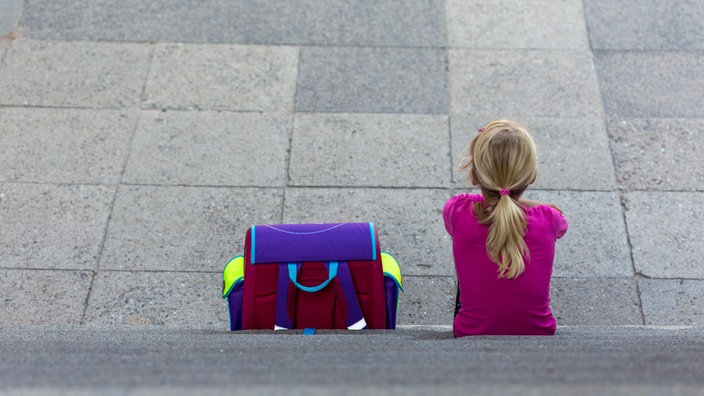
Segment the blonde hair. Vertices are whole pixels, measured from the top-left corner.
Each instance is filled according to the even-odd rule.
[[[525,269],[524,256],[528,257],[529,253],[524,238],[526,227],[525,213],[517,201],[520,196],[537,175],[536,156],[536,149],[533,139],[526,129],[520,125],[507,120],[497,120],[485,126],[472,140],[467,150],[466,156],[460,164],[461,169],[469,169],[472,175],[482,188],[484,203],[475,203],[474,210],[480,223],[490,225],[486,245],[487,251],[490,257],[498,266],[498,276],[513,279],[523,273]]]

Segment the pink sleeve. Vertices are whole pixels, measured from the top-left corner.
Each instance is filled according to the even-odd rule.
[[[452,235],[453,229],[453,218],[452,214],[454,206],[459,196],[454,196],[448,200],[445,204],[443,208],[443,218],[446,230],[448,234]]]
[[[556,237],[558,239],[564,236],[568,228],[568,224],[566,219],[563,214],[558,211],[551,208],[553,213],[553,221]]]

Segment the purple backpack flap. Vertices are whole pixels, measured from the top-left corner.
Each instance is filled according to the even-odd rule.
[[[301,224],[255,225],[248,230],[245,242],[245,267],[242,314],[242,328],[247,329],[338,328],[356,329],[371,328],[388,328],[387,307],[383,269],[376,231],[372,223],[335,223],[331,224]]]

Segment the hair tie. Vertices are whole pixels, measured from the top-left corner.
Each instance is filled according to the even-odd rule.
[[[481,133],[485,131],[485,129],[486,128],[482,127],[480,128],[479,128],[478,132]]]
[[[506,188],[503,188],[499,191],[499,195],[502,196],[506,195],[510,196],[511,194],[510,190]]]

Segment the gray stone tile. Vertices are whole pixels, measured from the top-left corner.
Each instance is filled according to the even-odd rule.
[[[442,206],[449,197],[449,193],[441,190],[367,189],[331,189],[309,188],[290,188],[286,191],[284,211],[284,223],[325,223],[358,221],[363,222],[373,222],[379,235],[381,249],[390,253],[397,259],[404,275],[440,275],[449,276],[455,273],[452,257],[451,241],[444,228],[442,217]]]
[[[481,0],[477,1],[451,0],[446,2],[448,39],[450,48],[479,48],[496,49],[500,48],[513,49],[519,48],[534,49],[568,49],[589,50],[589,45],[581,0],[556,1],[544,0]]]
[[[704,150],[704,119],[613,119],[608,122],[608,129],[611,140],[618,180],[627,189],[669,190],[698,190],[704,183],[704,158],[701,154]]]
[[[222,278],[220,273],[157,272],[128,272],[98,271],[88,303],[85,321],[86,325],[159,325],[198,328],[211,328],[224,330],[228,328],[228,314],[226,301],[221,298]]]
[[[704,52],[632,52],[600,51],[595,54],[596,65],[600,81],[606,114],[612,117],[654,117],[671,118],[675,117],[696,118],[704,118],[704,92],[701,88],[704,84]]]
[[[559,325],[579,326],[584,325],[642,325],[641,311],[635,283],[631,278],[626,279],[620,278],[553,278],[551,285],[551,307],[554,315]]]
[[[619,194],[612,192],[581,192],[561,191],[557,192],[533,191],[528,189],[524,197],[555,204],[563,210],[569,225],[569,229],[564,237],[557,241],[554,269],[554,276],[565,277],[596,278],[601,277],[633,277],[633,267]]]
[[[380,114],[300,114],[295,117],[291,154],[290,176],[292,184],[297,185],[412,187],[445,187],[450,185],[450,163],[448,123],[447,116]]]
[[[338,112],[446,114],[448,107],[448,86],[446,73],[445,50],[429,48],[349,47],[305,47],[301,49],[298,81],[295,103],[295,109],[300,112]]]
[[[679,193],[671,192],[632,192],[625,195],[627,226],[633,248],[633,257],[637,272],[649,277],[670,278],[704,278],[704,269],[702,258],[704,254],[704,241],[701,237],[702,224],[704,224],[704,193],[700,192]]]
[[[613,190],[616,186],[613,165],[607,134],[602,120],[598,118],[543,118],[521,117],[513,120],[522,124],[533,134],[538,151],[538,162],[539,174],[534,189]],[[451,118],[454,180],[462,185],[467,185],[467,173],[457,167],[469,143],[479,128],[493,120],[459,115]]]
[[[704,26],[701,22],[704,18],[704,3],[695,0],[690,1],[628,0],[615,1],[607,0],[585,0],[584,4],[591,44],[594,49],[623,49],[644,50],[673,49],[700,50],[704,49]]]
[[[673,280],[651,279],[642,279],[638,281],[642,302],[646,325],[704,325],[704,280]]]
[[[91,272],[68,271],[31,270],[0,270],[0,282],[3,286],[1,292],[3,304],[0,304],[0,314],[3,326],[16,325],[57,325],[80,324],[91,280]]]
[[[454,277],[440,276],[423,277],[415,276],[408,276],[403,279],[405,292],[400,293],[397,320],[397,325],[452,325],[454,313],[456,282]]]
[[[99,269],[172,271],[221,271],[228,260],[243,249],[245,230],[254,223],[279,223],[281,218],[282,193],[279,189],[167,187],[137,186],[124,186],[119,189]]]
[[[299,1],[273,0],[264,2],[255,0],[235,1],[219,0],[195,1],[157,0],[146,2],[135,0],[115,1],[57,0],[50,3],[28,3],[20,25],[28,36],[45,39],[77,39],[101,41],[192,42],[267,44],[367,45],[374,46],[432,46],[441,47],[445,46],[444,1],[407,0],[403,2],[382,0],[371,3],[363,0]]]
[[[102,110],[43,109],[33,108],[0,108],[0,117],[3,121],[0,125],[0,180],[11,181],[103,183],[117,183],[125,161],[129,142],[137,123],[137,115],[130,112]]]
[[[286,161],[292,117],[257,113],[199,112],[165,112],[149,111],[142,114],[123,181],[129,183],[183,184],[192,185],[227,185],[280,186],[286,182]]]
[[[23,0],[0,0],[0,8],[2,11],[0,14],[0,38],[11,32],[16,28],[20,15],[21,15],[24,2]],[[2,45],[0,45],[0,52],[2,52]]]
[[[449,50],[451,100],[451,114],[491,115],[492,118],[514,118],[520,116],[545,117],[589,117],[602,115],[602,106],[597,78],[591,53],[586,51],[557,51],[505,50],[496,51],[480,50]]]
[[[97,258],[114,192],[114,187],[79,185],[54,185],[5,183],[0,185],[0,217],[2,221],[2,231],[0,235],[0,267],[6,268],[35,269],[92,269],[96,267]]]
[[[274,46],[256,46],[157,44],[145,91],[144,108],[221,109],[247,111],[292,111],[297,71],[298,49],[292,47]]]
[[[13,42],[5,57],[4,65],[0,70],[0,104],[102,108],[115,108],[130,107],[137,104],[145,81],[149,62],[149,45],[105,43],[71,42],[49,42],[21,39]]]

